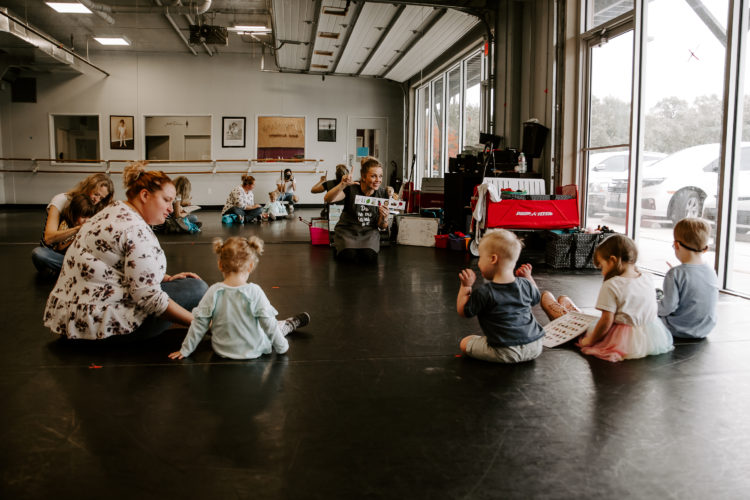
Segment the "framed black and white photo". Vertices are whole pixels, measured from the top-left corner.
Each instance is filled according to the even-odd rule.
[[[110,149],[134,150],[134,117],[125,115],[110,115]]]
[[[222,147],[226,148],[235,147],[245,147],[246,125],[246,117],[222,117]]]
[[[318,142],[336,142],[336,118],[318,118]]]

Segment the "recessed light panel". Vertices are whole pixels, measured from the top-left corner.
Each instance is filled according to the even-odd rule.
[[[93,37],[99,43],[106,46],[129,46],[131,42],[121,37]]]
[[[90,14],[93,12],[83,4],[76,2],[69,3],[65,2],[46,2],[47,5],[55,10],[60,13],[69,13]]]

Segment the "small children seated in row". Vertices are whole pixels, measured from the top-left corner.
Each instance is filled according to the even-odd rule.
[[[281,354],[286,352],[289,346],[286,337],[291,332],[308,324],[311,316],[305,312],[281,321],[276,320],[277,311],[270,303],[260,286],[248,282],[249,276],[255,268],[263,251],[263,241],[255,236],[249,238],[231,237],[225,241],[214,239],[213,246],[218,258],[218,266],[224,277],[224,281],[211,286],[193,311],[194,318],[180,350],[169,354],[170,359],[183,359],[192,353],[210,327],[212,334],[211,341],[214,352],[223,357],[235,359],[252,359],[274,351]]]
[[[612,362],[666,353],[673,349],[672,337],[657,316],[657,304],[651,278],[636,267],[638,251],[634,241],[625,235],[615,234],[606,239],[595,249],[594,258],[604,278],[595,307],[602,312],[601,317],[578,342],[582,352]],[[568,299],[557,301],[548,291],[542,296],[542,307],[550,318],[554,319],[577,307]]]
[[[489,281],[472,290],[477,275],[470,269],[464,269],[459,275],[461,284],[457,299],[457,313],[466,319],[477,315],[483,336],[474,335],[465,337],[460,342],[461,351],[466,355],[487,361],[506,363],[514,363],[532,360],[541,355],[544,331],[532,314],[531,307],[540,302],[540,293],[531,277],[531,266],[522,267],[521,276],[514,275],[514,268],[523,245],[513,232],[501,229],[485,234],[479,245],[479,267],[481,275]]]
[[[707,251],[710,234],[710,226],[705,220],[694,218],[686,218],[676,223],[673,230],[674,240],[673,244],[674,252],[681,265],[671,268],[665,275],[663,285],[663,296],[658,303],[658,315],[674,337],[681,338],[704,338],[711,332],[717,321],[716,309],[719,291],[718,281],[714,270],[703,262],[702,255]]]

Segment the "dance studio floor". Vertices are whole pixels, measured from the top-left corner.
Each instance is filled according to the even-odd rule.
[[[494,365],[460,357],[458,339],[478,331],[476,320],[461,319],[454,310],[460,268],[477,264],[465,254],[430,248],[394,246],[383,249],[377,267],[335,264],[328,248],[309,246],[307,226],[298,221],[278,221],[272,224],[221,227],[217,211],[197,212],[205,225],[201,235],[172,235],[161,238],[170,273],[193,270],[210,283],[221,280],[210,244],[212,237],[257,234],[268,243],[253,280],[261,286],[282,317],[307,310],[313,319],[307,328],[290,336],[290,352],[239,363],[213,356],[208,340],[186,361],[170,361],[166,354],[178,349],[185,331],[172,331],[151,342],[115,348],[93,345],[73,348],[56,340],[42,325],[43,308],[52,284],[38,281],[29,256],[41,233],[42,209],[0,211],[2,332],[0,345],[0,499],[86,498],[425,499],[578,498],[747,498],[750,481],[750,302],[722,294],[718,327],[705,342],[679,343],[671,354],[615,364],[582,356],[572,345],[545,351],[535,362],[512,366]],[[540,267],[535,274],[540,287],[571,295],[583,308],[593,307],[602,278],[595,272],[551,273]],[[318,210],[302,209],[306,219]],[[538,306],[534,314],[546,323]]]

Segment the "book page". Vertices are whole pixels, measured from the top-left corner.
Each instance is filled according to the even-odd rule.
[[[545,334],[543,345],[549,348],[557,346],[575,338],[586,332],[590,325],[594,324],[598,321],[599,317],[573,311],[571,311],[544,326]]]

